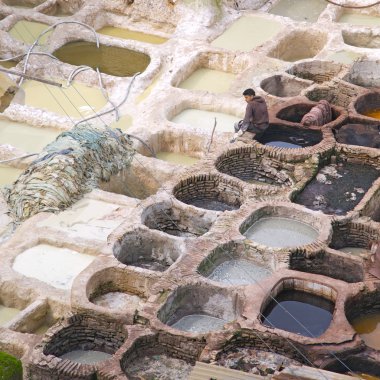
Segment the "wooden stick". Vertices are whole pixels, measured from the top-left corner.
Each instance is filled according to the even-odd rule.
[[[216,116],[214,119],[214,124],[210,140],[210,143],[209,144],[207,153],[209,153],[210,149],[212,143],[215,130],[216,129],[217,121]]]
[[[24,78],[37,81],[51,85],[59,87],[62,87],[62,84],[48,80],[36,77],[22,73],[0,67],[0,72],[4,72],[8,74],[19,76]]]

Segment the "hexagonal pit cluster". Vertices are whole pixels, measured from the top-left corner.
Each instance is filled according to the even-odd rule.
[[[13,159],[38,150],[64,130],[68,136],[73,125],[81,121],[106,124],[126,133],[136,151],[130,166],[117,162],[114,170],[95,176],[100,169],[94,166],[86,175],[91,185],[85,199],[55,216],[48,207],[14,229],[6,202],[1,202],[0,348],[22,360],[26,377],[37,380],[65,379],[187,379],[207,367],[211,378],[219,378],[220,370],[238,370],[276,380],[293,377],[339,379],[341,374],[380,377],[379,313],[380,305],[379,269],[380,221],[380,106],[378,9],[344,12],[340,7],[317,0],[302,8],[303,1],[221,1],[216,8],[209,2],[139,2],[6,0],[0,4],[0,65],[65,84],[55,92],[32,80],[0,90],[1,157],[13,164],[0,169],[2,183],[8,183],[33,161]],[[248,132],[231,144],[233,124],[243,117],[242,92],[250,86],[266,99],[269,109],[269,126],[259,138]],[[331,103],[331,118],[320,125],[306,126],[301,120],[323,99]],[[40,46],[26,56],[27,49],[42,31],[60,21],[65,21],[42,37]],[[31,145],[9,132],[16,130],[30,137]],[[32,193],[42,201],[50,188]],[[55,160],[55,152],[38,160]],[[47,97],[58,100],[48,104]]]

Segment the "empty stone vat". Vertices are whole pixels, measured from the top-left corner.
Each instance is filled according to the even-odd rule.
[[[294,279],[280,281],[271,292],[271,297],[267,298],[262,307],[262,315],[261,320],[263,324],[271,328],[276,328],[312,338],[316,338],[322,335],[327,329],[331,323],[335,306],[336,291],[324,285],[307,281]]]
[[[272,49],[268,55],[273,58],[282,59],[280,60],[292,62],[303,59],[312,58],[318,54],[323,48],[327,41],[327,35],[323,33],[304,30],[297,30],[292,32],[281,40],[274,49]],[[290,45],[292,48],[288,49]]]
[[[364,94],[358,97],[354,104],[354,108],[358,113],[371,118],[380,119],[380,92],[372,92]]]
[[[162,272],[169,268],[173,264],[174,264],[181,254],[181,250],[175,241],[165,236],[142,229],[138,229],[127,233],[114,245],[113,250],[114,255],[121,263],[146,269]]]
[[[313,210],[319,210],[327,214],[345,215],[349,211],[353,209],[360,201],[376,179],[380,176],[380,171],[373,166],[363,164],[359,159],[354,162],[338,162],[334,164],[327,165],[321,169],[311,182],[308,183],[301,193],[295,196],[294,201],[307,207]]]
[[[132,76],[138,72],[144,72],[150,62],[150,57],[143,53],[129,49],[105,45],[101,44],[98,49],[94,42],[80,41],[74,41],[66,44],[53,53],[57,58],[63,62],[78,66],[85,65],[92,67],[94,70],[97,66],[101,72],[110,75],[122,77]]]
[[[231,149],[217,158],[215,165],[218,171],[240,179],[250,183],[281,186],[290,186],[292,182],[289,171],[283,168],[282,162],[273,158],[271,159],[267,157],[259,155],[254,147],[243,147],[235,149]]]
[[[297,21],[316,22],[323,11],[326,7],[326,2],[323,0],[311,0],[306,3],[305,1],[301,0],[280,0],[271,8],[269,12],[273,14],[288,17],[293,19]]]
[[[269,254],[265,257],[258,255],[256,251],[243,244],[228,243],[213,250],[200,264],[197,270],[199,273],[210,280],[233,286],[236,285],[245,285],[257,283],[271,275],[272,271],[270,263],[272,256]]]
[[[310,86],[312,82],[307,81],[296,78],[291,76],[285,75],[278,75],[278,74],[271,77],[265,79],[261,82],[260,86],[263,90],[272,95],[279,97],[291,97],[296,96],[300,94],[302,90]]]
[[[242,188],[237,184],[215,175],[198,175],[182,180],[174,187],[173,192],[174,196],[179,200],[187,204],[206,209],[217,211],[230,211],[238,209],[242,202]]]
[[[155,204],[144,210],[142,217],[142,221],[148,228],[179,237],[196,237],[205,234],[210,228],[214,221],[209,218],[195,212],[188,215],[188,213],[181,209],[164,204]]]
[[[342,34],[344,42],[348,45],[365,48],[378,49],[380,46],[380,34],[376,34],[371,31],[359,32],[353,32],[349,30],[342,30]],[[380,17],[378,20],[380,26]]]
[[[257,139],[261,144],[271,146],[294,149],[299,148],[303,148],[316,145],[322,141],[323,136],[321,130],[312,130],[303,128],[299,128],[281,125],[274,124],[270,124],[264,134]]]
[[[210,287],[205,285],[200,284],[198,285],[191,285],[180,287],[171,294],[159,311],[157,316],[160,321],[176,329],[193,333],[207,333],[211,331],[219,330],[223,329],[224,324],[235,320],[238,314],[240,306],[240,302],[235,293],[222,289]]]
[[[353,84],[360,86],[369,88],[374,87],[380,87],[380,79],[377,73],[380,67],[380,60],[368,60],[362,59],[352,64],[349,72],[343,79]]]

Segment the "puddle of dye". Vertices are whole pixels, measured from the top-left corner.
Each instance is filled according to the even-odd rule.
[[[243,16],[229,27],[224,33],[214,40],[211,44],[213,46],[235,51],[241,51],[248,52],[267,41],[271,40],[277,34],[285,28],[279,22],[261,17],[245,17]]]
[[[161,73],[156,76],[151,84],[144,90],[142,94],[141,94],[137,97],[136,102],[138,104],[145,100],[151,93],[153,90],[155,86],[156,86],[162,75]]]
[[[61,359],[66,359],[77,363],[84,364],[96,364],[96,363],[104,361],[112,357],[112,355],[110,354],[99,351],[93,350],[75,350],[70,352],[63,354],[65,355],[60,356]]]
[[[269,146],[285,148],[293,149],[302,148],[302,146],[286,142],[280,141],[272,141],[264,144],[268,146]]]
[[[375,109],[377,110],[373,110],[369,112],[364,113],[362,114],[368,117],[371,117],[376,119],[380,119],[380,109]]]
[[[250,261],[245,259],[236,259],[234,260],[229,260],[224,262],[215,268],[214,271],[207,277],[211,280],[224,283],[228,285],[245,285],[255,283],[264,279],[272,273],[269,270]]]
[[[374,181],[380,176],[380,171],[373,167],[368,165],[351,163],[345,163],[336,165],[334,164],[326,166],[320,170],[316,177],[312,181],[308,183],[304,189],[294,200],[296,203],[301,204],[312,210],[319,210],[327,214],[332,214],[343,215],[354,208],[361,200]]]
[[[13,183],[19,176],[23,171],[23,170],[11,167],[0,167],[0,186],[8,185]]]
[[[367,249],[358,247],[343,247],[345,248],[340,248],[339,251],[340,251],[351,254],[351,255],[360,257],[363,254],[367,255],[371,255],[371,251]]]
[[[77,82],[73,82],[70,87],[57,87],[34,81],[24,81],[21,87],[25,93],[25,104],[37,108],[46,110],[60,115],[79,119],[94,115],[98,111],[105,106],[107,102],[99,88],[93,88]]]
[[[327,60],[330,60],[335,62],[349,65],[360,58],[362,55],[361,53],[357,53],[352,51],[342,50],[331,54],[326,57]]]
[[[49,27],[49,25],[32,21],[23,20],[19,21],[10,29],[9,33],[12,37],[29,45],[33,43],[39,35]],[[46,44],[51,32],[49,32],[40,38],[39,45]]]
[[[39,152],[48,144],[54,140],[61,132],[61,131],[48,128],[33,127],[26,124],[14,122],[6,120],[0,120],[0,144],[8,144],[27,152]]]
[[[318,233],[313,227],[302,222],[293,219],[280,217],[267,217],[259,219],[243,234],[249,239],[256,242],[270,247],[279,248],[293,247],[300,246],[311,243],[316,240]]]
[[[150,43],[151,44],[161,44],[167,41],[169,39],[158,36],[150,34],[146,34],[141,32],[133,31],[126,29],[115,27],[107,26],[109,27],[104,27],[97,31],[97,33],[119,38],[133,40]]]
[[[37,279],[59,289],[70,289],[74,278],[93,261],[96,257],[77,252],[69,249],[40,244],[25,251],[18,255],[15,260],[12,268],[17,272],[29,277]]]
[[[222,319],[206,315],[196,314],[192,314],[194,315],[189,315],[185,316],[170,326],[176,329],[193,333],[205,333],[210,331],[214,331],[222,329],[224,325],[228,322]]]
[[[215,132],[234,132],[234,127],[233,129],[234,124],[240,120],[238,117],[218,112],[214,112],[195,109],[186,109],[174,117],[171,121],[175,123],[182,123],[191,125],[192,127],[199,128],[209,131],[211,135],[214,124],[216,118],[217,123],[216,127]]]
[[[12,61],[0,61],[0,66],[1,66],[7,69],[11,69],[15,67],[16,66],[18,62]]]
[[[226,203],[216,200],[211,200],[202,198],[200,199],[193,199],[186,202],[185,203],[192,205],[199,208],[202,208],[215,211],[232,211],[237,209],[241,206],[240,205],[234,206],[236,205],[230,205]]]
[[[138,296],[120,292],[110,292],[99,296],[91,300],[91,302],[99,306],[121,312],[125,311],[128,308],[137,308],[141,300]]]
[[[371,26],[376,27],[380,25],[380,17],[371,16],[369,15],[350,13],[345,12],[339,19],[338,22],[341,23],[348,23],[354,25]]]
[[[367,346],[371,347],[378,350],[380,349],[380,314],[370,314],[361,316],[352,321],[351,324],[355,330],[360,336],[363,340]]]
[[[112,123],[110,125],[111,128],[118,128],[122,130],[123,131],[125,131],[132,126],[133,122],[133,118],[129,115],[122,115],[119,120]]]
[[[291,18],[296,21],[316,22],[319,16],[323,11],[326,7],[326,2],[323,0],[281,0],[274,7],[270,9],[269,13],[270,13]]]
[[[190,90],[202,91],[206,91],[214,93],[223,93],[227,92],[235,78],[235,74],[206,68],[200,68],[192,73],[192,74],[177,86],[180,88]]]
[[[4,326],[5,325],[9,322],[17,315],[21,312],[20,311],[19,309],[6,307],[2,305],[0,305],[0,326]]]
[[[329,327],[332,317],[334,306],[333,302],[317,296],[303,292],[291,290],[287,290],[279,294],[276,298],[277,303],[273,300],[264,311],[262,323],[269,327],[273,327],[305,336],[310,337],[317,337],[323,334],[325,330]]]
[[[132,361],[132,363],[128,363],[128,367],[126,368],[126,372],[130,379],[163,380],[187,380],[192,370],[192,366],[183,360],[173,358],[163,354],[158,355],[144,356],[143,357],[139,356],[137,360]]]
[[[95,69],[98,67],[101,72],[107,74],[120,77],[126,77],[131,76],[139,72],[143,73],[150,63],[150,57],[144,53],[114,46],[109,46],[101,44],[98,49],[95,43],[83,41],[75,41],[67,44],[56,50],[53,54],[61,61],[75,66],[86,65]]]
[[[195,158],[184,154],[172,152],[165,152],[161,151],[161,152],[156,153],[156,158],[165,161],[176,164],[188,166],[188,165],[192,165],[199,161],[199,158]]]

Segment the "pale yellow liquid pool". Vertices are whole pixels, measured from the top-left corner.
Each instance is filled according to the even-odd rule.
[[[351,323],[356,332],[361,336],[367,346],[371,347],[378,350],[380,349],[380,314],[376,313],[377,314],[372,314],[364,315],[356,319]]]
[[[217,123],[215,131],[216,133],[221,132],[234,132],[233,124],[240,120],[238,117],[231,115],[218,112],[207,111],[195,109],[186,109],[174,117],[172,120],[175,123],[181,123],[190,125],[194,127],[200,128],[210,132],[211,135],[214,124],[214,120],[216,117]]]
[[[339,18],[338,22],[341,23],[348,23],[352,25],[356,25],[369,26],[377,27],[380,26],[380,17],[371,16],[369,15],[350,13],[343,13],[343,15]]]
[[[49,27],[49,25],[33,21],[21,20],[16,23],[10,30],[9,32],[12,37],[29,45],[33,43],[39,35],[41,33]],[[39,42],[41,44],[45,44],[51,32],[49,32],[41,38]]]
[[[138,104],[145,100],[151,93],[157,84],[160,79],[162,75],[161,73],[157,75],[149,86],[137,97],[136,102]]]
[[[20,311],[19,309],[6,307],[2,305],[0,305],[0,326],[3,326],[13,319],[16,315],[20,313]]]
[[[376,109],[378,110],[374,110],[364,113],[365,116],[371,117],[376,119],[380,119],[380,109]]]
[[[224,33],[214,40],[211,44],[213,46],[235,51],[250,51],[258,46],[262,45],[263,43],[272,39],[277,34],[284,29],[284,26],[276,21],[257,16],[251,17],[247,16],[243,16],[232,24]]]
[[[37,108],[46,110],[60,115],[79,119],[94,115],[98,111],[105,106],[107,102],[99,88],[89,87],[83,84],[74,81],[68,88],[62,86],[61,88],[35,81],[24,81],[22,87],[25,92],[25,104]]]
[[[0,144],[8,144],[27,152],[40,152],[44,147],[55,139],[61,132],[61,131],[49,128],[45,128],[33,127],[26,124],[14,122],[6,120],[0,120]]]
[[[97,31],[98,33],[114,37],[125,39],[133,40],[155,44],[161,44],[167,41],[167,39],[162,37],[150,34],[147,34],[140,32],[133,31],[126,29],[115,27],[108,26],[104,27]]]
[[[112,122],[110,125],[111,128],[118,128],[122,130],[123,131],[125,131],[132,126],[133,122],[133,120],[132,116],[128,115],[122,115],[118,121],[116,121]]]
[[[299,21],[316,22],[319,16],[327,6],[325,0],[280,0],[274,7],[270,9],[269,13],[282,16],[288,17],[294,20]]]
[[[199,159],[181,153],[167,152],[158,152],[156,155],[157,158],[161,160],[176,164],[183,165],[187,166],[192,165],[199,161]]]
[[[367,249],[358,247],[345,247],[340,249],[339,250],[343,252],[348,253],[354,256],[359,256],[359,257],[363,254],[371,255],[371,251]]]
[[[189,77],[179,84],[179,88],[191,90],[206,91],[214,93],[223,93],[227,92],[235,78],[234,74],[221,71],[204,68],[200,68],[192,73]]]
[[[350,51],[348,51],[343,50],[331,54],[325,59],[330,60],[338,63],[347,64],[351,64],[362,56],[362,54]]]
[[[23,171],[23,170],[11,167],[0,167],[0,186],[8,185],[13,183],[19,176]]]
[[[1,62],[0,60],[0,65],[5,68],[11,69],[15,67],[16,66],[18,62],[12,61],[5,61]]]

